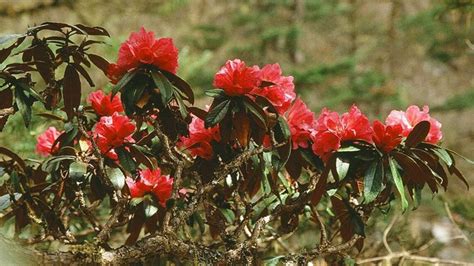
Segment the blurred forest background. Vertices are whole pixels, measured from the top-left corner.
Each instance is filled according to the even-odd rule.
[[[97,0],[0,0],[0,35],[25,32],[27,27],[47,21],[52,21],[103,26],[110,32],[112,37],[101,53],[114,62],[119,44],[142,25],[156,32],[159,37],[173,37],[180,52],[180,67],[177,73],[189,82],[203,99],[200,105],[208,103],[202,91],[211,88],[213,75],[227,59],[240,58],[251,64],[280,63],[285,74],[294,76],[298,93],[316,113],[324,106],[342,112],[355,102],[372,118],[384,120],[390,109],[405,109],[409,104],[429,105],[433,116],[443,123],[444,145],[474,159],[474,0],[250,0],[246,1],[198,0],[143,1]],[[474,192],[466,190],[462,183],[453,178],[448,191],[433,198],[427,195],[418,210],[401,214],[396,204],[389,216],[380,213],[369,221],[372,226],[367,232],[366,246],[358,258],[368,258],[386,254],[382,241],[383,232],[393,217],[398,217],[387,237],[393,251],[416,249],[429,243],[421,254],[447,259],[474,261],[474,207]],[[24,129],[20,115],[10,119],[0,137],[0,145],[10,147],[21,155],[33,157],[36,136],[47,128],[43,119],[36,117],[30,129]],[[292,243],[311,243],[311,234],[290,236],[281,242],[281,246],[275,248],[291,251]],[[470,183],[474,186],[474,167],[459,159],[461,167]],[[97,72],[96,83],[99,87],[107,87],[107,79]]]

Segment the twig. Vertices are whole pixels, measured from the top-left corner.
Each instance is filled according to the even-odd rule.
[[[472,245],[469,239],[464,233],[457,223],[456,223],[452,214],[450,210],[449,206],[447,202],[444,202],[444,206],[449,219],[454,226],[456,230],[462,238],[463,239],[468,243],[470,248],[472,249]]]
[[[315,208],[317,206],[313,206],[312,205],[311,210],[320,228],[321,234],[320,244],[323,246],[324,246],[328,245],[327,234],[325,226],[320,216]]]
[[[389,245],[387,239],[387,237],[389,233],[393,226],[400,216],[399,215],[395,215],[392,219],[388,226],[387,227],[384,231],[383,236],[383,242],[384,246],[387,250],[389,253],[389,254],[393,253],[392,250]]]
[[[5,117],[6,116],[10,115],[14,113],[14,109],[13,107],[9,107],[9,108],[0,109],[0,119]]]
[[[97,242],[101,244],[105,243],[108,239],[110,235],[110,232],[114,227],[117,224],[118,220],[123,213],[127,204],[128,200],[124,198],[120,198],[116,204],[113,210],[112,214],[103,227],[103,228],[99,233],[96,238]]]

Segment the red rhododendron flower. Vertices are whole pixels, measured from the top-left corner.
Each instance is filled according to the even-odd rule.
[[[296,95],[294,91],[295,86],[294,85],[292,76],[282,76],[282,71],[279,64],[268,64],[261,69],[260,74],[260,78],[262,82],[270,82],[275,85],[268,86],[261,88],[256,88],[251,91],[251,94],[256,95],[262,96],[269,100],[272,104],[277,110],[279,114],[283,114],[287,111],[290,106],[292,101],[295,99]]]
[[[313,151],[324,160],[328,159],[328,155],[332,152],[340,148],[342,141],[353,140],[363,140],[368,142],[372,142],[372,130],[368,118],[364,115],[361,112],[354,104],[349,111],[339,116],[338,112],[332,112],[325,108],[322,111],[317,121],[316,130],[313,136]]]
[[[402,129],[401,125],[397,124],[392,126],[387,126],[377,120],[373,122],[373,135],[372,139],[377,148],[385,152],[389,152],[395,148],[401,143],[402,139],[402,133],[403,129]]]
[[[143,197],[147,193],[151,193],[155,196],[161,206],[165,207],[167,200],[171,197],[172,191],[173,179],[168,175],[161,175],[161,169],[157,168],[154,170],[147,169],[139,171],[140,177],[137,181],[130,178],[126,178],[126,182],[129,188],[131,197],[134,198],[139,197]]]
[[[297,98],[294,102],[290,108],[286,115],[291,134],[292,144],[293,149],[297,149],[298,147],[307,148],[311,139],[311,136],[314,130],[315,122],[316,122],[314,113],[312,112],[300,98]]]
[[[94,132],[95,138],[96,143],[102,154],[106,155],[112,159],[117,159],[117,155],[111,150],[122,145],[126,142],[131,142],[134,140],[130,137],[135,130],[135,125],[130,121],[128,117],[115,113],[111,116],[105,116],[101,117],[99,122],[96,124]]]
[[[88,100],[91,104],[92,107],[98,115],[103,116],[110,116],[114,114],[112,113],[119,112],[123,112],[123,107],[119,95],[115,95],[111,100],[111,93],[105,95],[101,89],[96,91],[89,94]]]
[[[205,128],[204,121],[201,119],[193,115],[193,119],[189,126],[189,137],[182,136],[177,144],[177,145],[186,149],[194,156],[198,156],[208,160],[212,158],[213,152],[211,142],[214,141],[219,142],[221,139],[220,134],[219,127],[217,126],[210,128]]]
[[[386,120],[386,125],[400,125],[403,130],[402,135],[406,137],[418,123],[422,121],[426,121],[430,122],[430,131],[424,141],[435,144],[439,142],[442,138],[441,126],[442,126],[440,122],[430,117],[429,112],[429,107],[425,105],[421,111],[418,106],[412,105],[407,108],[406,112],[393,110],[390,113]]]
[[[233,60],[228,60],[224,66],[217,72],[214,78],[213,86],[217,88],[223,89],[227,95],[233,96],[242,95],[249,93],[255,88],[259,86],[261,81],[260,78],[260,71],[257,66],[247,67],[245,63],[239,59],[235,59]]]
[[[57,145],[52,149],[53,145],[56,140],[63,132],[64,131],[59,131],[54,127],[50,127],[44,132],[38,136],[37,141],[36,148],[36,152],[40,155],[45,157],[57,151],[59,147]]]
[[[108,75],[113,82],[119,80],[119,77],[129,70],[137,67],[142,64],[153,65],[161,69],[175,74],[178,67],[178,49],[175,47],[171,38],[164,38],[156,39],[154,33],[150,31],[147,31],[142,27],[139,32],[131,33],[128,39],[120,46],[117,63],[109,66]]]

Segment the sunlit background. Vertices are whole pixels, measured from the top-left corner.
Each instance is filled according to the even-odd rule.
[[[112,35],[101,53],[114,62],[119,44],[142,26],[157,33],[158,37],[173,37],[180,52],[180,65],[178,74],[190,83],[200,97],[199,105],[208,104],[203,91],[211,88],[214,73],[228,59],[240,58],[251,64],[280,63],[285,74],[294,76],[297,91],[317,115],[323,106],[342,112],[355,102],[371,118],[385,119],[391,109],[405,109],[409,104],[430,105],[432,115],[443,123],[444,145],[460,152],[470,158],[474,159],[474,2],[470,0],[268,0],[239,1],[199,0],[141,1],[99,0],[0,0],[0,34],[22,33],[30,26],[47,21],[52,21],[104,26]],[[432,199],[427,193],[419,210],[400,214],[398,209],[392,212],[400,216],[390,232],[389,239],[393,250],[415,249],[431,241],[423,255],[449,259],[474,260],[474,250],[471,243],[474,239],[474,193],[467,191],[461,182],[452,177],[449,189]],[[48,127],[41,118],[34,119],[31,128],[25,129],[18,113],[8,121],[4,132],[0,133],[0,145],[9,147],[21,155],[34,157],[35,137]],[[367,258],[383,255],[387,253],[381,242],[382,234],[393,215],[378,214],[369,221],[368,245],[358,257]],[[312,235],[292,235],[277,249],[290,250],[293,242],[311,244]],[[460,167],[474,186],[474,166],[459,160]],[[107,88],[107,79],[98,72],[95,78],[97,86]],[[13,229],[5,225],[2,232],[10,235]]]

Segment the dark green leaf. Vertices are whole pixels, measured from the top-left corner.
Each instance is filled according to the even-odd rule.
[[[66,68],[63,80],[63,91],[64,107],[66,114],[67,112],[68,120],[72,118],[74,113],[74,109],[80,105],[81,99],[81,83],[79,75],[77,71],[73,65],[69,64]]]
[[[184,120],[188,115],[188,112],[186,108],[186,106],[183,101],[183,100],[180,95],[176,94],[175,95],[175,99],[176,99],[178,103],[178,107],[181,115]]]
[[[134,71],[129,71],[131,72],[127,72],[113,88],[112,91],[112,97],[113,97],[124,87],[129,83],[136,74],[138,72]]]
[[[16,191],[20,191],[20,175],[19,177],[16,171],[12,171],[10,175],[10,180],[13,186],[13,187]]]
[[[246,97],[244,99],[244,104],[247,110],[256,118],[255,122],[262,128],[266,129],[267,126],[266,117],[265,111],[252,100]]]
[[[369,167],[365,173],[364,178],[364,196],[367,203],[372,202],[379,194],[382,190],[382,181],[384,175],[383,172],[383,167],[381,162],[379,161],[374,161]]]
[[[48,159],[44,162],[43,163],[41,167],[41,170],[48,173],[51,173],[59,169],[59,163],[60,165],[61,161],[68,160],[73,161],[77,158],[75,156],[69,155],[57,155],[59,156],[55,156]]]
[[[151,75],[155,83],[155,84],[160,91],[160,93],[163,105],[168,105],[168,103],[172,100],[173,96],[173,87],[169,80],[160,72],[154,71],[151,74]]]
[[[206,127],[211,127],[217,124],[225,117],[229,110],[230,104],[231,106],[231,102],[229,99],[220,103],[209,111],[206,117],[205,121]]]
[[[286,121],[282,116],[279,116],[278,119],[278,124],[285,139],[289,139],[291,136],[291,132],[287,122]]]
[[[427,121],[421,121],[415,126],[408,136],[405,142],[405,146],[408,147],[414,147],[420,143],[420,142],[424,141],[430,130],[430,123]]]
[[[189,84],[185,81],[176,75],[170,72],[164,70],[160,70],[163,74],[179,91],[185,95],[185,99],[191,104],[194,104],[194,95],[192,90]]]
[[[109,62],[100,56],[93,54],[88,54],[88,56],[90,60],[94,65],[100,69],[101,69],[104,74],[107,74],[108,69],[109,65]]]
[[[129,152],[122,146],[122,147],[115,148],[115,150],[118,156],[120,163],[124,168],[126,170],[129,172],[133,173],[136,169],[136,165],[135,162]]]
[[[26,127],[29,127],[29,125],[31,121],[31,115],[32,111],[31,107],[32,103],[30,102],[29,98],[26,94],[26,93],[22,88],[16,87],[15,90],[15,101],[17,105],[19,111],[23,118]]]
[[[144,92],[146,87],[146,83],[142,80],[137,79],[133,82],[129,82],[124,88],[121,95],[121,99],[124,107],[125,113],[129,116],[133,114],[135,112],[136,108],[136,104],[140,99],[142,96]]]

